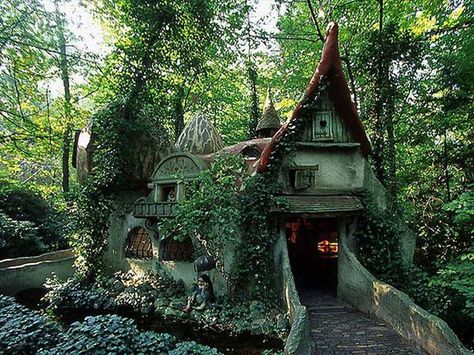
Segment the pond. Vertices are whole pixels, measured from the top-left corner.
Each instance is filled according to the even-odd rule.
[[[104,310],[84,309],[80,309],[62,310],[61,314],[56,317],[57,321],[67,328],[72,323],[76,321],[82,321],[85,317],[90,316],[104,315],[113,313],[123,317],[134,319],[139,329],[146,331],[153,331],[159,333],[168,333],[174,336],[181,341],[186,341],[193,340],[199,343],[213,347],[225,354],[238,355],[256,355],[260,354],[265,350],[282,351],[284,346],[283,340],[276,337],[270,337],[262,335],[255,335],[248,333],[244,333],[237,335],[230,334],[229,332],[215,329],[210,326],[205,327],[201,326],[190,320],[175,320],[165,319],[156,314],[144,315],[129,308],[124,307],[112,312]],[[41,299],[47,291],[43,289],[30,289],[18,293],[15,297],[17,302],[31,309],[39,310],[44,309]]]

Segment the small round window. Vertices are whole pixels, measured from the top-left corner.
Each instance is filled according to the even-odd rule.
[[[151,240],[149,235],[143,227],[135,227],[128,233],[125,248],[125,255],[127,258],[150,259],[153,257],[153,253]]]

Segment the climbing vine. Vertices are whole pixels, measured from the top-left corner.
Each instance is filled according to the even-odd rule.
[[[225,272],[225,260],[224,249],[225,245],[236,242],[239,234],[240,225],[239,192],[242,181],[245,177],[245,164],[241,157],[229,155],[216,160],[209,169],[201,172],[195,180],[182,180],[186,196],[178,202],[174,218],[162,220],[159,225],[161,238],[173,238],[179,240],[191,237],[197,249],[197,254],[208,254],[215,258],[219,269],[224,276],[229,281],[230,276]]]
[[[274,204],[277,185],[270,182],[267,175],[258,174],[254,176],[248,175],[246,166],[241,156],[226,155],[219,158],[193,181],[183,181],[186,193],[186,197],[178,202],[174,218],[162,221],[160,225],[161,233],[166,237],[170,237],[180,240],[189,237],[193,238],[201,254],[208,254],[215,258],[219,270],[234,289],[244,290],[246,295],[252,298],[263,298],[273,293],[273,279],[268,276],[272,274],[273,246],[276,239],[270,228],[269,219],[271,208]],[[224,265],[233,249],[235,247],[235,259],[231,265]]]
[[[135,109],[140,105],[134,100],[126,97],[117,99],[93,116],[93,137],[95,141],[93,151],[93,166],[84,187],[80,192],[71,206],[71,213],[75,220],[75,232],[71,237],[71,244],[74,248],[77,256],[75,267],[80,277],[91,282],[103,268],[103,257],[107,247],[107,240],[110,216],[114,209],[114,194],[121,190],[140,187],[143,181],[138,180],[136,172],[140,163],[135,153],[144,142],[136,137],[143,137],[143,132],[151,132],[150,136],[160,137],[147,148],[160,149],[166,141],[166,136],[158,128],[148,127],[153,124],[146,119],[147,115],[143,110]]]
[[[383,211],[378,208],[368,195],[363,198],[366,213],[359,218],[356,236],[357,240],[358,256],[365,267],[375,275],[379,279],[400,289],[404,289],[408,283],[409,277],[408,267],[403,260],[401,251],[400,249],[401,245],[399,236],[401,233],[398,223],[398,218],[394,216],[387,211]]]
[[[249,285],[248,289],[250,298],[259,298],[263,297],[271,300],[276,298],[273,279],[274,269],[273,252],[277,235],[272,224],[271,212],[273,207],[284,207],[283,201],[274,196],[280,191],[280,187],[273,175],[268,174],[257,174],[248,179],[243,192],[240,197],[241,209],[241,227],[242,235],[237,251],[237,275],[240,288],[245,288],[244,285]]]

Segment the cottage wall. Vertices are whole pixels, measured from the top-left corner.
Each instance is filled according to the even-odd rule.
[[[132,214],[131,210],[133,203],[141,194],[129,192],[116,197],[116,208],[110,218],[110,224],[108,236],[108,248],[105,257],[110,272],[122,271],[125,272],[131,270],[138,274],[143,274],[149,271],[157,273],[159,269],[165,270],[176,280],[183,280],[187,291],[190,292],[193,284],[196,283],[196,279],[198,275],[194,269],[194,262],[172,261],[168,261],[162,260],[160,250],[162,243],[159,232],[146,227],[146,218],[135,218]],[[143,227],[149,235],[152,244],[153,256],[151,259],[142,259],[125,257],[125,247],[129,232],[136,227]],[[227,294],[228,290],[224,279],[218,271],[216,269],[206,272],[210,277],[217,295]],[[226,258],[226,265],[231,263],[233,259],[233,253],[230,253]],[[233,250],[230,246],[228,250]]]
[[[279,181],[285,188],[285,192],[312,193],[322,190],[342,190],[342,191],[362,189],[364,187],[365,173],[364,169],[365,165],[365,160],[356,145],[349,148],[333,146],[306,146],[304,147],[299,147],[297,151],[283,159],[279,177]],[[290,179],[298,179],[298,176],[290,176],[295,174],[306,173],[310,182],[309,187],[304,189],[297,186],[298,182],[293,183]]]

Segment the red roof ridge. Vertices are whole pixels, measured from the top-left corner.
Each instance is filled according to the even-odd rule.
[[[287,131],[289,126],[300,117],[301,110],[308,101],[314,98],[322,77],[327,78],[331,84],[328,89],[330,98],[335,104],[335,109],[340,118],[344,121],[351,135],[355,141],[361,144],[361,150],[364,157],[367,157],[371,149],[370,144],[355,107],[351,99],[349,88],[343,72],[338,45],[338,25],[332,21],[328,27],[327,37],[324,44],[320,61],[306,89],[304,96],[294,109],[291,118],[276,132],[271,141],[263,150],[258,169],[258,172],[264,172],[269,164],[271,154],[275,149],[277,144]]]

